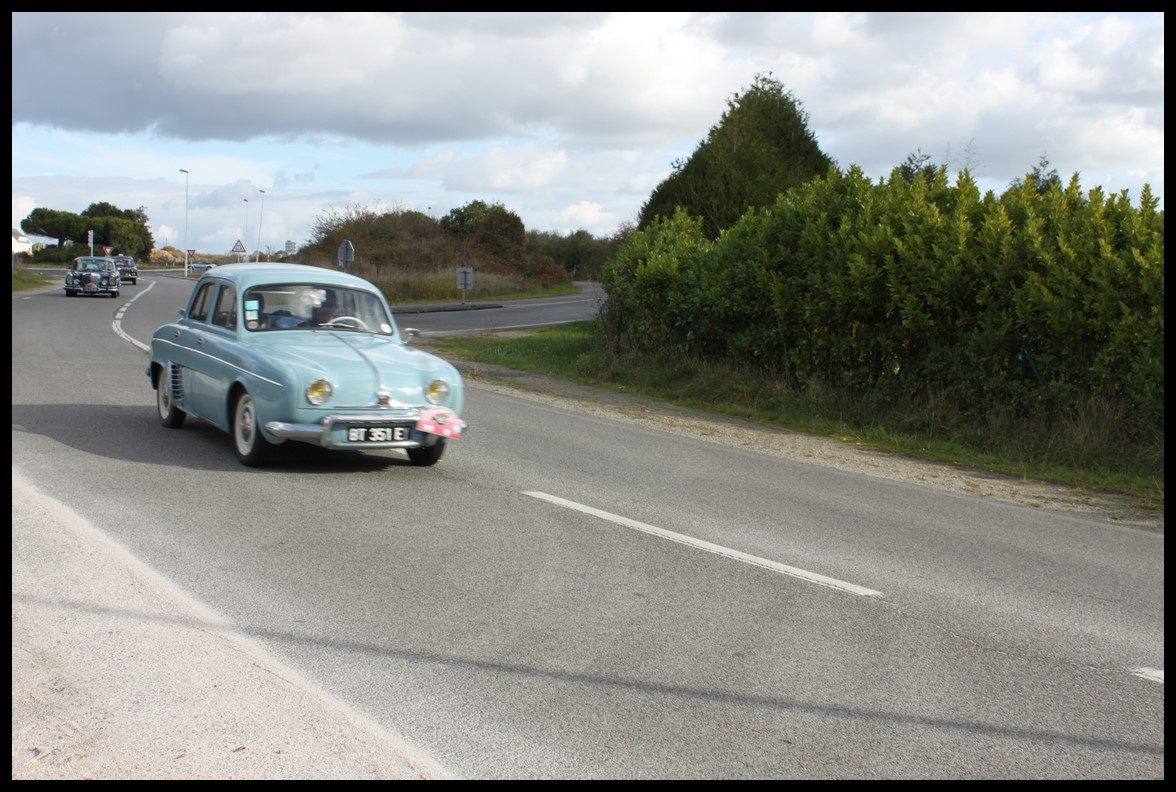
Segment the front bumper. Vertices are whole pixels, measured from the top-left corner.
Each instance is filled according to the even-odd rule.
[[[461,437],[468,424],[451,411],[441,408],[437,409],[406,411],[393,416],[364,414],[354,415],[329,415],[319,423],[304,424],[278,421],[266,422],[264,429],[274,437],[308,443],[331,449],[410,449],[432,446],[441,439]],[[371,429],[388,430],[387,436],[396,436],[404,439],[354,440],[359,429],[365,430],[358,433],[365,438],[372,436]]]
[[[67,294],[92,295],[102,295],[115,294],[119,292],[118,283],[106,286],[99,284],[65,285],[64,289]]]

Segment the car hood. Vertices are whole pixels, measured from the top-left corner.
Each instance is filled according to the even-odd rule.
[[[291,385],[299,389],[319,376],[331,382],[334,392],[333,403],[357,406],[373,404],[382,390],[396,403],[416,407],[426,404],[423,394],[428,383],[435,379],[443,379],[450,384],[456,404],[447,405],[459,411],[461,406],[461,376],[450,363],[434,355],[405,345],[390,337],[363,333],[317,330],[313,331],[286,331],[260,334],[255,343],[272,362],[286,367],[296,379]]]

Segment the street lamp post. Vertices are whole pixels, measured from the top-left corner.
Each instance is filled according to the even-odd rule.
[[[242,236],[242,241],[248,237],[248,199],[244,198],[243,200],[245,204],[245,223],[244,230]],[[245,260],[247,260],[247,250],[245,253]]]
[[[255,263],[259,262],[262,224],[264,209],[264,202],[265,190],[259,188],[259,192],[262,196],[261,201],[261,206],[259,212],[259,223],[257,241],[257,250],[255,258]]]
[[[186,278],[189,273],[189,252],[188,236],[189,178],[189,171],[185,169],[179,169],[179,172],[185,173],[185,224],[184,247],[184,255],[185,263],[184,272]]]

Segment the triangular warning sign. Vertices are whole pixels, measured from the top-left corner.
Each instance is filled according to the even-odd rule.
[[[236,244],[232,249],[232,253],[245,253],[246,251],[245,247],[241,241],[237,240]]]

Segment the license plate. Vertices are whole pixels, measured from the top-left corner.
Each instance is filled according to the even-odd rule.
[[[409,439],[413,427],[407,426],[396,426],[392,427],[348,427],[347,432],[347,441],[354,443],[376,443],[404,441]]]

